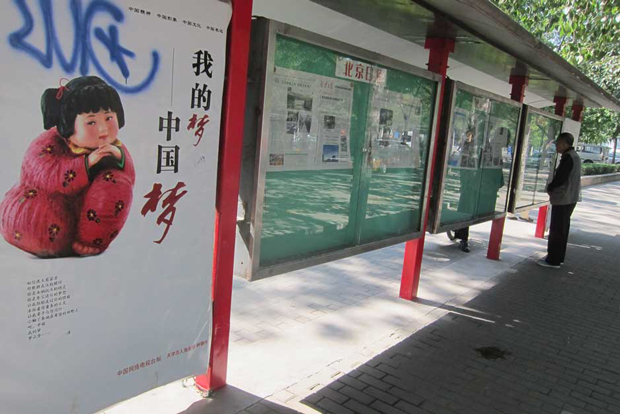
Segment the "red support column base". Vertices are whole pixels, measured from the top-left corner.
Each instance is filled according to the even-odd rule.
[[[419,285],[425,236],[424,233],[420,238],[408,241],[406,244],[400,290],[400,298],[407,300],[411,300],[416,299]]]
[[[199,375],[195,377],[195,385],[197,389],[203,392],[210,392],[215,388],[211,386],[209,379],[211,377],[210,372],[209,374],[205,374]]]
[[[502,241],[505,222],[505,216],[497,219],[493,220],[490,238],[487,255],[487,258],[491,260],[499,260],[500,256],[501,246]]]
[[[539,208],[535,237],[538,238],[544,238],[545,234],[546,225],[548,210],[548,206],[543,206]]]

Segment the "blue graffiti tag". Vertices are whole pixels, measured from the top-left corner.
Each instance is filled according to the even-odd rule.
[[[32,32],[34,27],[34,20],[30,9],[25,0],[13,0],[23,17],[23,24],[20,29],[10,34],[8,39],[10,44],[14,49],[23,51],[39,61],[45,68],[51,68],[54,64],[54,55],[65,72],[72,74],[77,68],[79,62],[79,71],[83,77],[89,73],[91,63],[105,80],[112,86],[118,90],[127,93],[137,93],[142,91],[152,83],[158,70],[160,62],[160,57],[158,51],[152,51],[152,66],[146,78],[139,85],[130,86],[118,82],[104,67],[97,56],[92,43],[91,37],[92,21],[97,13],[107,13],[118,23],[123,23],[124,15],[118,7],[106,0],[93,0],[83,13],[82,0],[70,0],[69,5],[74,27],[74,43],[70,58],[66,57],[60,45],[57,35],[53,17],[52,0],[39,0],[39,5],[42,13],[45,33],[45,52],[30,44],[26,39]],[[106,30],[98,27],[94,29],[94,35],[109,52],[109,61],[117,65],[126,82],[130,75],[130,71],[126,61],[126,57],[135,58],[135,53],[121,45],[118,27],[112,23]]]

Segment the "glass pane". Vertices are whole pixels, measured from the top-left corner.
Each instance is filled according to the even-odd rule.
[[[455,106],[452,118],[452,128],[447,150],[447,169],[444,181],[443,199],[440,224],[444,225],[481,219],[505,212],[507,207],[508,193],[514,154],[514,147],[521,107],[471,93],[457,88],[455,99]]]
[[[524,139],[522,144],[523,148],[520,163],[521,167],[520,169],[519,184],[517,190],[517,197],[516,207],[519,208],[531,205],[534,203],[534,198],[536,187],[536,181],[538,170],[538,159],[536,155],[537,148],[536,150],[530,141],[530,132],[532,124],[533,114],[529,113],[527,117],[524,135]]]
[[[271,112],[267,120],[269,126],[268,149],[265,160],[267,167],[262,215],[260,266],[266,266],[311,256],[367,242],[419,231],[427,157],[435,94],[435,83],[406,73],[365,63],[317,46],[277,35],[275,54],[275,68],[267,89],[271,95]],[[345,64],[361,81],[351,81],[335,75]]]
[[[477,215],[481,178],[481,155],[486,139],[491,103],[489,99],[476,96],[466,91],[457,90],[455,108],[452,120],[452,135],[447,149],[448,153],[447,166],[440,223],[445,224],[471,220]]]
[[[549,200],[549,196],[546,192],[546,185],[552,180],[557,156],[555,141],[557,137],[561,132],[562,122],[551,118],[545,118],[546,122],[545,122],[547,130],[544,139],[544,143],[541,150],[542,158],[538,174],[536,186],[536,194],[534,200],[535,203],[545,202]]]
[[[527,118],[525,130],[521,163],[521,185],[519,189],[516,207],[520,208],[547,201],[546,186],[555,167],[557,156],[554,142],[561,130],[562,122],[539,113],[530,113]]]
[[[354,244],[359,180],[359,156],[365,134],[369,85],[361,82],[353,82],[335,77],[337,61],[341,56],[329,50],[278,35],[276,42],[275,67],[271,84],[265,86],[272,94],[271,113],[268,118],[270,133],[268,140],[268,171],[266,175],[262,222],[260,266],[265,266]]]
[[[321,251],[352,243],[346,232],[350,223],[349,214],[353,175],[351,171],[341,171],[333,170],[310,175],[307,171],[267,172],[261,244],[261,265],[270,264],[302,254]],[[319,187],[323,191],[316,191]]]
[[[490,114],[488,130],[482,152],[480,195],[478,203],[477,215],[480,217],[505,212],[507,207],[508,191],[513,160],[513,149],[519,122],[520,107],[492,100],[491,101]]]
[[[435,94],[435,84],[431,81],[388,68],[386,87],[374,86],[371,92],[369,114],[367,126],[369,145],[367,154],[369,171],[363,176],[369,178],[367,201],[365,209],[365,219],[362,224],[361,241],[366,242],[398,235],[412,233],[420,230],[425,176]]]

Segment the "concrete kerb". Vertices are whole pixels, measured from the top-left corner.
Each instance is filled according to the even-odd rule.
[[[586,176],[582,176],[581,183],[582,187],[587,187],[601,184],[620,180],[620,172],[618,173],[606,174]]]

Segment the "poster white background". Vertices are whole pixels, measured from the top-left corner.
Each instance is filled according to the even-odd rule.
[[[39,1],[5,2],[0,7],[0,115],[2,154],[0,169],[0,197],[18,182],[22,159],[30,143],[44,131],[40,105],[41,95],[46,88],[57,87],[60,79],[80,77],[85,58],[89,61],[87,74],[102,77],[102,70],[127,89],[140,84],[153,68],[153,51],[160,57],[153,81],[136,94],[119,90],[127,122],[118,135],[133,157],[136,176],[130,215],[122,231],[103,255],[85,258],[39,259],[10,245],[0,236],[0,264],[2,280],[0,295],[0,413],[88,414],[140,393],[188,375],[204,372],[208,363],[211,327],[211,280],[215,189],[227,26],[231,16],[230,4],[216,0],[148,1],[51,0],[55,33],[46,32]],[[56,276],[71,294],[66,307],[78,312],[48,321],[40,339],[29,340],[27,313],[27,282]],[[155,222],[164,209],[160,202],[157,211],[143,216],[139,214],[154,183],[162,183],[162,192],[172,188],[181,180],[189,192],[176,203],[176,215],[167,237],[160,245],[153,242],[160,239],[166,226]],[[136,54],[124,59],[131,74],[125,81],[117,62],[110,62],[110,54],[95,33],[98,28],[108,33],[111,26],[117,27],[120,45]],[[180,146],[179,173],[156,173],[158,144]],[[191,109],[191,90],[197,82],[207,84],[212,93],[210,110]],[[195,51],[207,50],[213,58],[213,77],[195,76],[192,66]],[[159,119],[170,111],[180,118],[180,130],[166,143],[166,133],[158,131]],[[193,113],[211,116],[199,146],[193,131],[187,131],[188,121]],[[101,6],[93,12],[89,27],[75,27],[71,12],[72,3],[83,17],[95,2]],[[74,68],[62,67],[60,54],[69,62],[76,42],[81,47],[92,45],[89,53],[77,54]],[[121,376],[123,369],[159,357],[162,361]],[[169,358],[169,353],[206,341],[205,345]],[[21,31],[25,34],[17,44],[9,43],[9,34]],[[44,66],[46,53],[52,54],[50,63]],[[102,63],[97,69],[92,56]]]

